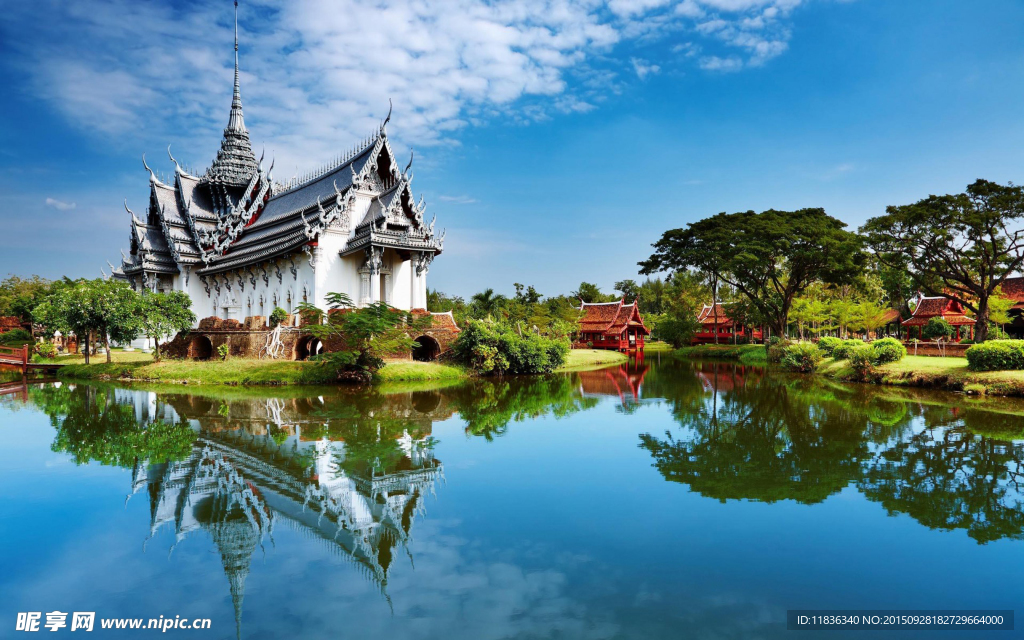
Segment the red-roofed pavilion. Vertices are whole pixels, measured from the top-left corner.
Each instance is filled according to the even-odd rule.
[[[580,328],[580,336],[576,346],[580,347],[592,344],[593,348],[622,351],[643,350],[645,337],[650,335],[650,331],[644,324],[636,302],[627,305],[622,298],[618,301],[606,303],[581,303],[582,315],[579,322]]]
[[[902,325],[908,328],[908,338],[914,333],[911,328],[917,327],[918,338],[923,338],[922,332],[925,325],[933,318],[941,318],[957,329],[957,342],[964,337],[973,338],[973,328],[976,320],[965,315],[965,310],[960,302],[942,297],[922,297],[910,318],[902,321]],[[960,327],[968,326],[968,336],[963,336]]]
[[[728,314],[729,303],[716,302],[712,305],[705,305],[697,315],[697,320],[701,325],[701,330],[695,333],[690,344],[707,344],[717,342],[725,344],[739,337],[747,337],[748,331],[750,340],[763,340],[763,332],[760,328],[746,327],[741,323],[734,321]]]

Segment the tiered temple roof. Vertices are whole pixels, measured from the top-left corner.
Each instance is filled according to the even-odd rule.
[[[332,227],[347,233],[356,226],[343,254],[364,251],[370,259],[387,248],[416,253],[424,266],[443,250],[444,233],[434,234],[434,222],[425,223],[423,201],[415,202],[411,189],[411,163],[399,171],[385,129],[391,113],[378,129],[349,152],[303,179],[282,186],[272,179],[273,162],[268,170],[253,154],[243,116],[239,82],[236,20],[234,92],[229,118],[216,159],[200,178],[189,174],[171,157],[175,165],[173,185],[162,182],[143,160],[150,177],[151,195],[145,222],[133,214],[130,252],[114,270],[115,276],[144,282],[154,274],[196,273],[201,277],[235,269],[251,269],[253,281],[259,266],[266,281],[265,263],[302,250],[311,261],[319,236]],[[357,193],[373,199],[367,212],[357,220],[352,219]]]

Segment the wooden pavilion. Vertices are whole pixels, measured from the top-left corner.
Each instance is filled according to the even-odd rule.
[[[973,335],[975,320],[966,315],[963,305],[957,301],[942,297],[926,297],[922,296],[911,317],[902,321],[902,325],[907,328],[907,338],[912,338],[914,334],[913,328],[917,328],[917,338],[923,339],[923,328],[933,318],[942,318],[957,330],[954,340],[958,342],[964,338],[973,339]],[[968,327],[965,336],[962,327]]]
[[[701,330],[695,333],[691,340],[691,344],[727,343],[731,342],[738,338],[743,337],[754,341],[763,339],[763,332],[760,328],[744,326],[743,322],[738,322],[732,319],[728,312],[729,303],[716,302],[712,305],[705,305],[697,315],[697,320],[701,325]]]
[[[645,337],[650,335],[650,331],[644,324],[636,302],[626,305],[623,298],[615,302],[601,303],[581,303],[581,317],[579,323],[580,332],[576,347],[591,347],[597,349],[624,351],[643,350]]]

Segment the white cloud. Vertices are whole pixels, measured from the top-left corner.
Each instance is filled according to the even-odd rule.
[[[635,72],[640,80],[644,80],[647,76],[659,73],[661,69],[659,65],[649,63],[645,60],[637,58],[630,58]]]
[[[49,197],[45,199],[45,204],[50,207],[54,208],[60,211],[66,211],[70,210],[75,209],[76,205],[77,204],[73,202],[69,203]]]
[[[477,200],[466,195],[450,196],[446,195],[438,196],[438,200],[443,202],[455,204],[473,204],[477,202]]]
[[[620,90],[615,48],[625,41],[644,47],[672,35],[679,64],[701,50],[700,67],[720,71],[760,65],[785,51],[791,36],[785,18],[805,0],[407,0],[249,0],[240,8],[242,88],[247,120],[256,148],[266,143],[282,174],[305,170],[333,156],[379,124],[391,97],[395,102],[395,132],[405,143],[426,144],[452,143],[454,130],[500,117],[527,121],[593,110],[605,95]],[[122,0],[40,1],[10,5],[0,17],[0,35],[13,53],[8,61],[30,75],[30,89],[61,111],[73,124],[102,136],[124,136],[125,143],[152,150],[173,143],[180,159],[202,166],[212,159],[230,104],[232,22],[229,3],[192,3],[185,7]],[[641,80],[662,70],[667,63],[631,56],[625,60]]]

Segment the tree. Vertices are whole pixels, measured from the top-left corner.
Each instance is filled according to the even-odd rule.
[[[154,359],[160,361],[160,345],[159,341],[162,337],[189,330],[196,321],[196,316],[191,310],[191,299],[186,293],[179,291],[173,291],[169,293],[144,293],[141,300],[142,316],[142,325],[146,335],[155,342]]]
[[[33,312],[34,321],[46,327],[49,332],[61,331],[65,334],[74,333],[85,342],[85,363],[89,365],[92,334],[96,327],[91,307],[92,300],[83,281],[64,280],[55,284],[52,291],[36,308]]]
[[[0,316],[14,316],[25,322],[32,322],[32,311],[42,302],[52,289],[53,283],[36,275],[28,279],[24,279],[12,274],[0,283]]]
[[[83,283],[91,300],[92,323],[103,340],[106,352],[106,361],[111,363],[110,340],[123,344],[136,339],[143,331],[144,312],[140,295],[125,282],[111,279],[109,280],[94,280]]]
[[[667,231],[654,245],[655,251],[648,260],[640,263],[641,273],[649,274],[661,271],[692,269],[707,276],[716,288],[719,280],[735,288],[778,335],[784,335],[794,299],[815,282],[840,285],[852,283],[862,270],[865,260],[859,237],[845,229],[846,225],[818,208],[791,212],[771,210],[761,213],[749,212],[730,214],[723,213],[691,224],[686,228]]]
[[[298,311],[307,321],[306,330],[323,343],[341,345],[341,348],[319,355],[318,361],[322,367],[327,368],[333,380],[367,382],[385,363],[384,357],[407,352],[418,344],[409,336],[409,332],[423,330],[430,321],[428,316],[417,320],[410,313],[394,309],[383,300],[358,309],[347,294],[330,292],[326,297],[331,313],[327,313],[313,305],[305,302],[298,305]]]
[[[956,329],[944,319],[940,317],[932,317],[924,327],[922,331],[922,336],[926,339],[932,340],[949,339],[955,334]]]
[[[586,282],[581,282],[578,290],[571,292],[571,296],[579,299],[585,303],[589,303],[602,302],[606,301],[606,296],[600,292],[599,286]]]
[[[960,194],[929,197],[913,204],[887,207],[885,215],[870,219],[861,229],[881,264],[894,268],[905,267],[916,286],[925,292],[958,301],[975,314],[975,336],[978,343],[987,339],[991,297],[1007,276],[1019,269],[1024,261],[1024,231],[1016,227],[1024,213],[1024,188],[1012,185],[1005,186],[979,179]]]
[[[868,334],[876,332],[886,324],[889,311],[887,307],[872,301],[868,300],[859,303],[855,305],[853,314],[850,320],[849,326],[856,330],[862,331]]]
[[[513,283],[516,290],[516,300],[524,304],[531,305],[539,304],[543,296],[532,285],[524,287],[524,285],[520,283]]]
[[[994,291],[993,295],[989,300],[989,318],[991,322],[999,326],[1001,333],[1005,333],[1005,324],[1012,322],[1010,312],[1016,304],[1016,300],[1004,296],[1001,286]]]
[[[626,279],[628,280],[619,281],[614,284],[614,289],[622,293],[622,296],[627,300],[636,300],[640,292],[640,287],[633,279]]]
[[[479,317],[489,317],[496,313],[505,303],[507,299],[502,294],[495,294],[493,288],[488,288],[483,291],[472,296],[470,300],[472,305],[477,311]]]

